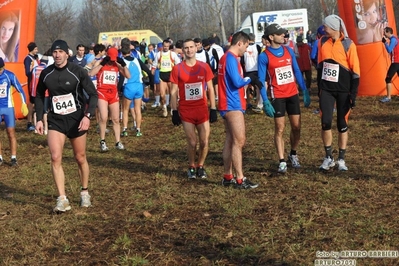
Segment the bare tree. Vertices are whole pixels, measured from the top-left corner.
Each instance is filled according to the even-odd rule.
[[[73,12],[67,3],[62,4],[52,3],[39,2],[37,10],[37,18],[36,25],[35,40],[38,46],[43,52],[50,48],[51,44],[57,39],[62,39],[66,40],[70,44],[74,42],[73,34],[75,27],[75,16]]]

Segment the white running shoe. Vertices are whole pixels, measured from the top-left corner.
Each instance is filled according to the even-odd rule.
[[[168,114],[167,109],[166,107],[163,107],[162,114],[163,117],[167,117]]]
[[[120,142],[119,142],[115,144],[115,148],[119,150],[124,150],[125,149],[123,144]]]
[[[155,108],[160,106],[160,105],[159,101],[158,103],[156,102],[150,106],[153,108]]]
[[[341,171],[348,171],[348,167],[346,165],[344,160],[342,159],[338,159],[337,163],[338,165],[338,170]]]
[[[101,152],[107,152],[109,150],[107,146],[105,141],[101,141],[100,144],[100,148]]]
[[[70,203],[69,205],[69,200],[67,198],[63,198],[59,197],[57,199],[57,203],[53,210],[55,212],[65,212],[70,210],[71,208]]]
[[[287,171],[287,163],[285,162],[280,162],[279,165],[278,169],[278,173],[286,173]]]
[[[319,169],[327,171],[331,168],[335,166],[335,162],[333,158],[327,157],[325,158],[324,159],[324,160],[322,164],[319,168]]]
[[[81,193],[81,197],[80,206],[83,207],[90,207],[91,205],[91,196],[88,194],[84,194],[82,195]]]
[[[288,157],[291,163],[293,168],[300,168],[301,166],[299,162],[299,159],[297,155],[289,155],[289,157]]]

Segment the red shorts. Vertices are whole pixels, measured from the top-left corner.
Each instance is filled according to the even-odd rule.
[[[108,102],[108,104],[112,104],[116,102],[119,102],[119,95],[117,89],[113,90],[112,89],[108,89],[102,90],[103,89],[99,89],[97,90],[98,94],[98,99],[100,99]]]
[[[205,106],[204,107],[186,108],[179,108],[179,112],[181,120],[185,122],[197,125],[201,124],[209,120],[209,113],[208,108],[209,107]]]

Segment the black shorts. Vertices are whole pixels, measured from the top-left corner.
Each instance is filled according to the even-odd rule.
[[[299,96],[297,93],[296,95],[286,98],[276,98],[272,100],[272,104],[275,110],[275,114],[274,117],[276,118],[285,116],[285,111],[289,115],[300,115],[300,103]]]
[[[385,79],[386,83],[391,83],[392,79],[396,72],[399,76],[399,63],[391,63],[391,64],[387,72],[386,81]]]
[[[170,76],[171,72],[160,72],[160,79],[165,82],[170,82]]]
[[[216,73],[218,72],[214,73],[214,78],[212,79],[213,83],[213,85],[218,85],[218,73]]]
[[[48,122],[48,129],[51,130],[55,130],[65,135],[70,139],[76,138],[81,136],[87,133],[87,129],[86,131],[79,131],[78,127],[81,121],[84,116],[84,112],[83,109],[81,109],[71,114],[66,115],[62,115],[54,114],[53,112],[49,112],[47,120]]]

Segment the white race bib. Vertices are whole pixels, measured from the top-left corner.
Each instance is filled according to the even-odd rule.
[[[185,86],[185,100],[189,101],[192,100],[198,100],[203,98],[203,89],[202,82],[199,82],[195,83],[186,83]]]
[[[72,93],[69,93],[69,94],[57,96],[53,96],[52,99],[53,110],[55,114],[66,115],[74,112],[77,110],[74,99]]]
[[[279,85],[283,85],[294,82],[294,80],[295,82],[292,68],[289,64],[289,66],[280,67],[275,69],[275,73],[278,86]]]
[[[339,72],[339,65],[325,62],[323,62],[322,77],[322,79],[327,81],[334,82],[338,82]]]
[[[7,97],[7,83],[2,83],[4,84],[0,84],[0,98],[4,98]]]
[[[113,85],[117,84],[117,73],[112,71],[105,71],[104,70],[103,75],[102,79],[103,77],[102,83],[105,84]]]

